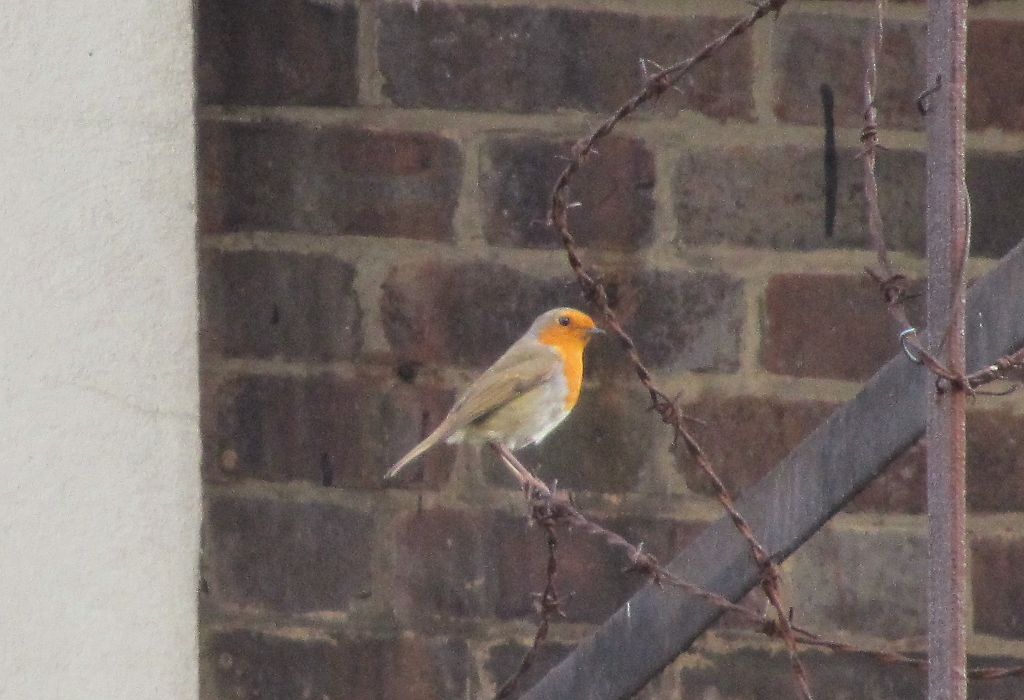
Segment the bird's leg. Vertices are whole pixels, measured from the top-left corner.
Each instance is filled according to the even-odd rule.
[[[526,467],[522,465],[519,461],[505,445],[497,442],[489,442],[491,447],[499,457],[505,466],[506,465],[526,492],[537,491],[543,495],[550,496],[551,492],[545,484],[531,473]]]

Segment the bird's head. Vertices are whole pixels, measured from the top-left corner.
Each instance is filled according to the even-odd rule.
[[[531,327],[530,332],[540,343],[564,350],[582,350],[594,335],[602,333],[590,316],[578,310],[570,308],[557,308],[548,311],[538,317]]]

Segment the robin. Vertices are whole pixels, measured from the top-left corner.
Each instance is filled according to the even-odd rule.
[[[594,334],[603,333],[586,313],[570,308],[556,308],[541,314],[524,334],[492,365],[479,376],[462,394],[439,426],[388,470],[384,480],[393,479],[401,469],[439,442],[501,445],[513,451],[530,444],[538,443],[566,418],[577,402],[582,384],[584,349]]]

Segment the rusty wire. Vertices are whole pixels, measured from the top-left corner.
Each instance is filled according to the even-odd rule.
[[[787,0],[765,0],[758,3],[750,14],[730,27],[727,31],[707,44],[695,54],[652,75],[644,81],[641,90],[628,100],[586,137],[573,146],[570,159],[558,178],[551,194],[548,221],[560,236],[571,267],[587,299],[600,309],[606,324],[620,341],[640,381],[649,393],[653,408],[674,431],[674,444],[682,443],[690,456],[711,482],[718,500],[749,547],[752,555],[761,570],[761,585],[770,603],[777,613],[781,632],[787,647],[795,679],[801,696],[806,700],[812,699],[806,672],[799,659],[796,641],[789,624],[779,585],[780,575],[777,567],[735,505],[734,499],[715,471],[703,449],[687,428],[684,417],[673,400],[657,386],[641,358],[633,338],[624,330],[611,306],[605,285],[585,269],[568,222],[568,188],[571,180],[594,149],[597,142],[612,132],[616,125],[644,104],[659,96],[674,85],[700,63],[712,56],[731,40],[747,31],[759,20],[770,13],[778,14]]]
[[[541,620],[535,639],[515,675],[504,683],[497,697],[506,697],[532,663],[554,616],[563,614],[554,585],[556,564],[553,527],[557,524],[582,530],[625,552],[630,562],[622,571],[640,574],[656,585],[678,589],[723,610],[737,613],[762,634],[784,640],[801,697],[811,700],[808,677],[797,653],[797,645],[824,648],[833,652],[865,655],[884,663],[926,667],[926,659],[893,651],[862,648],[847,643],[830,640],[801,627],[793,627],[781,597],[779,570],[736,506],[735,501],[713,467],[703,448],[686,428],[687,419],[674,400],[656,385],[631,336],[625,331],[612,308],[606,287],[598,276],[587,271],[568,223],[569,184],[589,156],[596,154],[596,143],[611,133],[620,121],[673,87],[695,67],[771,12],[777,15],[787,0],[762,0],[751,13],[687,59],[645,77],[641,89],[584,138],[574,143],[570,158],[557,179],[550,198],[548,222],[560,237],[571,267],[588,301],[600,309],[606,325],[620,342],[640,382],[650,394],[651,407],[674,432],[674,445],[681,444],[710,481],[720,504],[746,542],[761,571],[761,586],[777,616],[771,620],[716,593],[677,578],[657,563],[656,559],[614,532],[587,519],[566,496],[534,477],[505,447],[492,446],[519,482],[531,503],[531,518],[548,531],[548,580],[539,602]],[[867,46],[868,67],[865,78],[865,126],[861,136],[869,230],[879,261],[879,270],[868,269],[868,273],[879,283],[888,308],[925,367],[952,386],[967,390],[1004,377],[1009,371],[1024,366],[1024,351],[1000,359],[990,366],[965,378],[952,373],[921,346],[903,308],[908,295],[906,278],[892,269],[883,232],[875,173],[876,152],[879,147],[875,93],[877,81],[877,57],[882,41],[882,0],[878,0],[878,20]],[[1024,665],[1010,668],[984,667],[969,670],[969,678],[990,679],[1024,675]]]

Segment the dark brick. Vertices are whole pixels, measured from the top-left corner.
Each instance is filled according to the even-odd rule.
[[[848,504],[845,510],[849,512],[898,512],[916,514],[924,513],[926,509],[925,474],[925,453],[922,443],[917,443],[890,463],[880,475]]]
[[[234,252],[204,251],[201,260],[202,296],[202,348],[205,354],[225,357],[325,361],[353,358],[359,353],[362,344],[361,325],[362,313],[352,285],[356,272],[351,265],[328,256],[304,255],[277,252],[247,251]]]
[[[904,532],[852,532],[826,527],[813,536],[791,559],[789,582],[792,592],[789,600],[796,610],[799,623],[815,630],[842,630],[889,638],[909,638],[926,633],[927,540],[923,537]]]
[[[611,547],[602,539],[575,529],[568,531],[558,529],[558,569],[556,585],[561,597],[570,596],[564,607],[568,620],[575,622],[602,622],[646,582],[637,574],[622,571],[631,562],[621,549]],[[535,618],[534,594],[543,590],[548,556],[545,531],[541,528],[531,525],[525,517],[516,518],[500,515],[492,523],[490,544],[485,547],[495,602],[495,613],[501,618]],[[677,529],[690,527],[672,521],[641,518],[617,518],[599,523],[614,531],[632,537],[634,545],[644,541],[644,550],[653,554],[661,561],[668,562],[673,553],[673,543],[679,539]]]
[[[528,647],[510,639],[490,647],[483,669],[488,675],[490,681],[496,689],[502,686],[518,669]],[[505,697],[512,698],[519,697],[523,691],[530,688],[552,668],[572,651],[574,646],[548,641],[539,648],[531,666],[520,678],[513,692]]]
[[[522,450],[519,457],[545,479],[557,478],[560,486],[576,490],[616,493],[637,490],[641,469],[661,457],[667,449],[671,434],[648,408],[651,397],[638,385],[625,387],[606,384],[598,387],[585,386],[578,403],[568,418],[538,446]],[[497,482],[513,487],[515,483],[502,471],[496,469],[489,472]]]
[[[357,129],[348,127],[274,123],[242,124],[204,124],[199,132],[200,192],[200,231],[207,232],[269,230],[335,235],[351,234],[450,241],[453,232],[452,218],[457,202],[462,172],[462,156],[456,143],[433,134]]]
[[[199,101],[204,104],[349,106],[355,104],[357,96],[357,12],[355,6],[318,4],[302,0],[255,0],[247,2],[228,0],[199,0],[196,6],[196,71]]]
[[[395,607],[410,615],[424,615],[482,616],[486,614],[487,594],[485,583],[487,572],[483,560],[484,533],[480,516],[462,511],[437,508],[403,514],[397,526],[397,544],[395,560]]]
[[[684,412],[705,422],[707,427],[695,426],[696,436],[706,450],[719,476],[734,495],[740,494],[774,468],[794,447],[835,409],[835,405],[819,402],[791,402],[752,396],[719,399],[711,398],[684,407]],[[683,474],[689,487],[700,493],[711,495],[715,493],[712,484],[701,469],[680,450],[677,459],[677,467]]]
[[[968,84],[967,90],[968,108],[968,129],[997,128],[1011,130],[1024,130],[1024,84],[1019,78],[1024,72],[1024,22],[996,21],[973,21],[969,24],[967,64]],[[1020,181],[1011,191],[1020,193]]]
[[[398,383],[386,384],[365,380],[342,381],[328,374],[308,378],[245,376],[204,387],[210,395],[205,412],[210,415],[209,428],[204,440],[206,473],[216,478],[255,478],[270,481],[302,480],[329,486],[365,488],[381,486],[382,473],[446,415],[453,397],[450,392]],[[441,444],[405,470],[402,482],[436,488],[446,481],[452,466],[453,449]]]
[[[866,19],[823,15],[789,15],[787,22],[778,24],[773,43],[773,58],[776,86],[775,112],[780,119],[800,124],[821,125],[825,123],[822,92],[824,84],[834,95],[834,119],[838,126],[863,127],[863,43],[870,21]],[[915,103],[917,93],[924,88],[925,24],[905,22],[889,22],[886,27],[882,53],[879,59],[880,77],[877,101],[882,128],[923,128],[923,122]]]
[[[678,164],[675,182],[678,244],[729,244],[777,249],[813,250],[825,248],[870,248],[863,197],[862,163],[856,150],[839,150],[835,190],[835,214],[830,224],[826,205],[824,150],[790,146],[756,148],[741,146],[711,151],[702,150],[685,154]],[[967,154],[967,177],[972,199],[972,255],[1000,258],[1010,250],[1022,237],[1020,221],[1024,220],[1024,199],[1015,195],[1024,187],[1024,157],[975,151]],[[887,247],[923,256],[925,216],[925,158],[923,153],[887,149],[879,152],[876,168]]]
[[[1019,676],[995,680],[971,680],[968,685],[968,700],[1017,700],[1024,696],[1024,677]],[[1018,667],[1022,665],[1022,659],[1010,657],[982,657],[970,656],[968,660],[968,666],[973,668],[982,667]]]
[[[517,112],[544,112],[558,109],[609,112],[639,90],[643,76],[638,58],[643,57],[667,65],[686,57],[726,29],[733,21],[722,18],[679,19],[549,8],[458,6],[429,2],[416,9],[404,3],[385,4],[381,9],[379,56],[385,95],[397,106]],[[751,88],[752,50],[749,38],[744,34],[694,74],[694,86],[685,88],[684,106],[719,119],[753,119],[753,101]]]
[[[211,597],[218,603],[247,608],[254,607],[292,613],[345,610],[355,598],[372,595],[370,564],[373,522],[371,517],[344,507],[320,503],[295,503],[272,500],[210,497],[206,505],[203,541],[203,566]]]
[[[202,670],[202,697],[207,698],[261,698],[285,700],[304,698],[349,698],[356,700],[440,700],[476,696],[479,684],[467,646],[459,640],[427,639],[405,636],[396,639],[350,638],[310,629],[299,633],[277,635],[246,630],[206,631],[202,636],[201,664]]]
[[[621,321],[637,342],[644,360],[651,366],[668,370],[731,372],[738,370],[740,339],[744,310],[742,283],[726,274],[698,272],[666,272],[655,270],[641,270],[628,276],[613,271],[605,275]]]
[[[967,154],[967,183],[971,199],[971,254],[996,258],[1002,257],[1024,238],[1024,197],[1019,195],[1024,189],[1024,153],[1002,154],[973,152]]]
[[[698,663],[683,669],[679,674],[684,698],[713,698],[717,700],[761,700],[799,696],[785,649],[780,645],[772,652],[744,649],[729,652],[701,651]],[[814,697],[826,697],[832,700],[925,700],[927,688],[927,678],[925,672],[904,666],[883,664],[865,657],[849,655],[834,655],[822,652],[802,649],[799,657],[806,667]]]
[[[424,264],[394,267],[385,284],[382,310],[385,332],[396,356],[401,360],[462,365],[485,366],[497,358],[530,324],[536,314],[556,305],[576,305],[580,302],[578,287],[567,279],[541,279],[495,263],[478,262],[451,264],[440,260]],[[636,272],[609,272],[605,277],[622,322],[635,337],[646,361],[653,367],[705,371],[735,371],[738,366],[739,336],[742,324],[743,304],[741,283],[726,275],[714,273],[677,273],[643,270]]]
[[[1024,418],[1006,413],[973,411],[968,414],[967,427],[967,490],[969,507],[975,511],[1024,511]]]
[[[1001,536],[997,535],[976,537],[972,544],[971,569],[975,632],[1019,639],[1024,637],[1024,587],[1021,582],[1024,569],[1024,540],[1009,537],[1018,533],[1007,532]]]
[[[631,252],[649,243],[653,235],[655,173],[653,156],[638,139],[610,137],[600,143],[599,155],[591,157],[574,182],[573,196],[582,206],[569,209],[569,218],[572,229],[579,232],[581,244]],[[561,247],[560,241],[551,228],[545,225],[551,190],[566,162],[558,156],[569,157],[573,141],[558,142],[529,137],[515,138],[498,138],[490,142],[485,151],[488,163],[482,181],[488,216],[485,228],[487,240],[494,244],[549,248]]]
[[[899,328],[886,312],[877,285],[864,274],[858,277],[821,274],[783,274],[770,279],[766,290],[763,311],[761,360],[766,369],[777,374],[850,380],[867,379],[899,350],[897,339]]]
[[[795,146],[756,148],[742,146],[686,153],[678,163],[675,182],[679,245],[724,243],[778,249],[812,250],[826,248],[869,248],[863,197],[862,163],[854,150],[839,150],[834,217],[826,210],[824,148],[811,149]],[[881,150],[876,167],[888,246],[893,250],[924,251],[924,155],[908,151]]]

